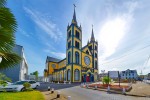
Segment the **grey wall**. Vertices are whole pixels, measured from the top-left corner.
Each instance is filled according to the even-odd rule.
[[[22,60],[20,63],[16,65],[12,68],[8,68],[6,69],[0,70],[0,73],[2,73],[6,75],[7,77],[11,78],[12,82],[14,82],[19,81],[20,77],[20,69],[22,64]],[[14,52],[18,54],[18,55],[22,57],[22,53],[23,47],[18,45],[16,45],[13,50]]]

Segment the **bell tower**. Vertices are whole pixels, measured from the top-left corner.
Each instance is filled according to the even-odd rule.
[[[94,36],[93,25],[92,26],[92,30],[90,42],[89,44],[90,44],[89,48],[92,54],[92,58],[93,66],[92,64],[94,71],[93,69],[93,73],[98,73],[98,42],[96,41]]]
[[[81,80],[81,74],[79,78],[77,77],[75,77],[75,73],[77,70],[80,74],[81,72],[81,57],[82,41],[82,33],[81,24],[79,27],[76,19],[76,15],[75,8],[76,7],[74,4],[74,10],[73,17],[72,21],[70,25],[68,23],[67,31],[67,35],[66,50],[66,65],[67,77],[67,81],[76,82],[82,81]]]

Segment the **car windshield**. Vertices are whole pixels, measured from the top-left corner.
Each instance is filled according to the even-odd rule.
[[[14,85],[22,85],[26,82],[28,81],[20,81],[13,84]]]

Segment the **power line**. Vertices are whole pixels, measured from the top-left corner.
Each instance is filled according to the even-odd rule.
[[[148,45],[135,51],[131,52],[128,54],[122,56],[113,60],[103,63],[100,65],[112,62],[116,60],[120,60],[119,59],[130,55],[134,53],[144,49],[148,47],[150,47],[150,45]]]
[[[150,55],[149,55],[147,60],[146,61],[143,66],[143,70],[144,70],[149,61],[150,57]]]

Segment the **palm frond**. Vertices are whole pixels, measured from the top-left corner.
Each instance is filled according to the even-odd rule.
[[[3,7],[1,8],[0,9],[0,23],[2,30],[4,27],[5,30],[9,30],[9,31],[14,33],[16,31],[17,25],[16,20],[14,16],[10,10],[11,9]]]
[[[0,9],[0,51],[10,51],[14,45],[15,41],[15,37],[14,34],[17,28],[17,24],[16,20],[14,16],[8,8],[3,7],[1,8]]]
[[[0,0],[0,7],[4,7],[6,3],[7,0]]]
[[[8,68],[13,67],[17,64],[19,64],[19,62],[20,62],[22,58],[15,53],[11,52],[2,52],[4,53],[0,52],[0,56],[2,57],[2,62],[0,64],[0,69]]]
[[[15,45],[15,39],[13,35],[14,34],[9,34],[6,32],[2,32],[2,30],[0,30],[0,52],[7,52],[12,50],[12,49]]]

